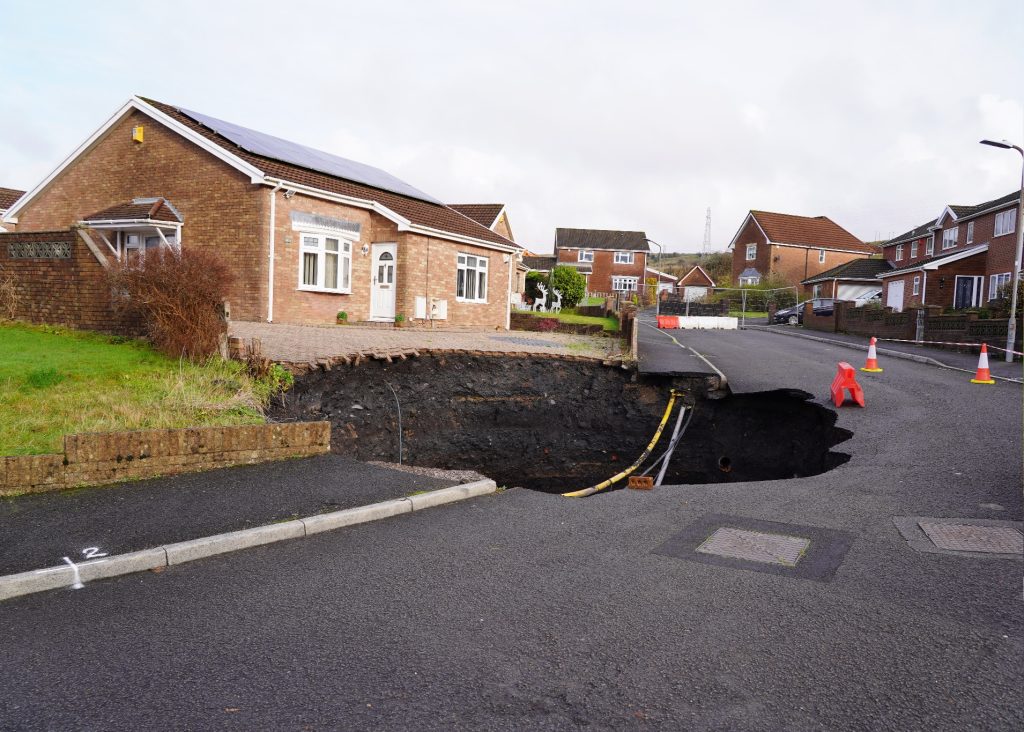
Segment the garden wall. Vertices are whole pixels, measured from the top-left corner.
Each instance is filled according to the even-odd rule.
[[[511,330],[517,330],[539,332],[551,332],[568,333],[584,335],[601,335],[603,327],[599,325],[560,323],[553,317],[543,317],[513,312],[511,316]],[[545,321],[555,321],[558,327],[552,328]]]
[[[127,480],[149,478],[326,453],[330,450],[330,422],[322,421],[238,426],[165,429],[65,435],[63,454],[0,457],[0,496],[11,496],[25,493],[55,491],[67,488],[107,484]]]

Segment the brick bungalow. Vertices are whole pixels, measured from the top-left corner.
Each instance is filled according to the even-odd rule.
[[[733,250],[732,281],[738,286],[759,284],[765,277],[774,276],[789,285],[797,285],[803,280],[855,259],[868,257],[878,252],[825,216],[809,217],[787,214],[751,210],[728,246]]]
[[[587,293],[636,292],[644,280],[649,246],[645,231],[629,231],[556,228],[554,254],[558,265],[575,267],[587,277]]]
[[[46,288],[30,279],[46,266],[63,278],[101,279],[103,269],[144,256],[147,251],[162,247],[207,248],[219,253],[236,276],[228,297],[234,319],[295,323],[332,323],[341,310],[353,321],[393,321],[397,314],[423,322],[440,319],[451,325],[508,328],[511,292],[518,252],[502,210],[506,236],[381,170],[164,103],[134,96],[40,183],[11,205],[0,223],[17,225],[15,233],[0,234],[0,263],[12,269],[36,301],[27,317],[42,319],[48,306],[36,296]],[[104,306],[81,301],[63,305],[63,323],[96,328],[93,319],[75,316],[75,310]],[[103,299],[90,285],[80,295]]]
[[[696,265],[678,280],[677,289],[685,300],[690,301],[695,301],[700,300],[707,296],[712,289],[716,286],[714,281],[700,265]]]
[[[899,311],[914,305],[922,304],[961,309],[982,306],[988,301],[1005,294],[1012,276],[1019,212],[1020,192],[1016,192],[973,206],[947,205],[936,220],[921,225],[884,243],[883,256],[894,268],[878,275],[883,284],[883,304]]]
[[[881,291],[881,284],[878,275],[892,269],[893,265],[885,259],[878,257],[856,259],[801,281],[804,298],[830,298],[842,300],[854,300]]]

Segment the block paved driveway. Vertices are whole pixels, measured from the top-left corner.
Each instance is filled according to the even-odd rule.
[[[836,448],[852,454],[850,461],[827,474],[802,479],[617,491],[579,500],[517,490],[293,542],[205,560],[154,574],[135,575],[0,603],[0,667],[9,670],[0,689],[0,720],[11,729],[453,729],[1014,730],[1024,728],[1020,693],[1024,655],[1020,561],[922,553],[909,547],[891,521],[895,515],[1021,520],[1021,388],[1013,384],[971,386],[961,373],[910,362],[892,362],[881,375],[861,375],[868,407],[841,409],[838,424],[855,434]],[[733,332],[684,335],[725,370],[736,391],[802,387],[823,401],[842,350],[765,333]],[[697,525],[715,526],[732,516],[737,529],[812,538],[796,570],[738,559],[693,561],[663,547]],[[820,550],[823,570],[801,576],[799,569]]]
[[[228,335],[246,340],[256,337],[261,340],[264,355],[272,360],[290,362],[310,362],[316,359],[355,354],[361,352],[391,352],[409,349],[450,349],[472,351],[530,352],[606,358],[621,353],[620,340],[616,337],[606,337],[520,331],[488,330],[428,330],[416,328],[377,328],[358,326],[312,326],[232,321]]]

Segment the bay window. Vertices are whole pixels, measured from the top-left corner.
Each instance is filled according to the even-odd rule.
[[[638,277],[613,276],[612,279],[612,290],[621,292],[636,291],[638,283]]]

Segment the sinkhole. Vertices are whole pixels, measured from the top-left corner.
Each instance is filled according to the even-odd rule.
[[[603,482],[632,463],[642,453],[654,433],[667,405],[671,383],[663,380],[638,380],[633,372],[586,361],[524,356],[501,357],[443,354],[393,362],[367,361],[356,367],[339,367],[298,377],[292,390],[270,410],[269,418],[280,421],[328,419],[332,424],[332,450],[365,461],[399,462],[399,407],[401,412],[402,462],[418,466],[479,471],[501,484],[557,493]],[[837,414],[798,389],[734,394],[712,399],[695,389],[684,392],[683,401],[694,409],[692,419],[671,460],[664,483],[673,485],[769,480],[817,475],[848,461],[849,455],[831,450],[853,434],[835,426]],[[654,453],[659,454],[669,443],[671,420]]]

